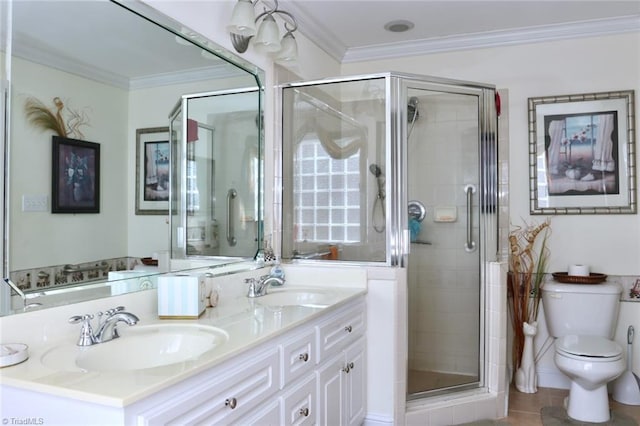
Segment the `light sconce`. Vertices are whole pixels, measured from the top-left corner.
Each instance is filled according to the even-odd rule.
[[[256,50],[260,52],[275,55],[277,61],[292,61],[297,59],[297,44],[293,34],[297,29],[298,25],[293,15],[286,11],[279,9],[277,0],[273,0],[275,6],[271,7],[263,0],[238,0],[233,10],[230,23],[227,27],[233,46],[238,53],[244,53],[248,48],[250,41]],[[275,18],[276,14],[284,22],[285,34],[280,39],[280,31]],[[263,12],[255,15],[254,7],[260,1],[267,6]]]

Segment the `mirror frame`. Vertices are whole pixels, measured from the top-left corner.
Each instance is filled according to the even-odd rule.
[[[206,51],[253,76],[255,80],[254,90],[258,90],[258,117],[264,117],[264,88],[265,74],[263,70],[198,33],[186,27],[181,23],[139,0],[109,0],[114,6],[118,6]],[[0,134],[0,162],[3,166],[3,173],[0,173],[0,188],[4,189],[0,204],[0,220],[2,224],[2,243],[0,251],[3,278],[9,276],[9,242],[8,187],[9,183],[9,145],[11,102],[10,80],[5,75],[5,64],[10,63],[11,50],[10,45],[11,37],[2,37],[10,44],[2,47],[0,56],[2,73],[0,77],[0,124],[3,130]],[[195,263],[187,265],[183,261],[171,266],[171,272],[200,269],[205,265],[213,275],[223,275],[255,269],[258,265],[254,262],[254,258],[218,258],[212,255],[209,260],[199,257]],[[96,280],[76,286],[53,287],[49,289],[27,293],[25,301],[37,298],[44,301],[50,296],[54,299],[61,294],[81,293],[85,290],[107,286],[115,281]],[[12,301],[15,297],[9,286],[0,283],[0,316],[27,311],[12,308]],[[11,0],[0,3],[0,31],[6,36],[11,27],[12,13]],[[262,247],[264,223],[264,218],[261,210],[257,228],[257,248]],[[264,206],[264,181],[259,188],[259,203]],[[75,303],[95,299],[96,296],[89,295],[67,303]],[[259,142],[262,154],[264,150],[264,133],[259,131]],[[46,303],[41,308],[59,306],[66,303]],[[165,272],[152,272],[147,276],[158,276]],[[230,264],[233,266],[230,272],[222,266]],[[222,260],[225,265],[215,264],[216,259]],[[264,156],[260,160],[260,168],[264,167]],[[243,262],[247,267],[237,268]],[[243,87],[237,90],[247,90]]]

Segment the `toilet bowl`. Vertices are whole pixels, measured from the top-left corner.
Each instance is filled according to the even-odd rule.
[[[613,380],[622,374],[625,368],[625,364],[622,347],[615,342],[598,336],[581,336],[569,335],[557,339],[554,361],[559,370],[569,377],[571,381],[570,393],[565,405],[568,415],[575,420],[593,422],[607,422],[610,418],[607,389],[607,383]]]
[[[565,401],[565,407],[570,418],[585,422],[600,423],[609,421],[610,417],[607,384],[622,374],[626,367],[622,347],[612,340],[619,311],[621,287],[615,283],[605,283],[598,285],[563,284],[548,282],[542,287],[542,299],[546,321],[550,336],[555,337],[555,351],[554,360],[557,368],[571,380],[569,395]]]

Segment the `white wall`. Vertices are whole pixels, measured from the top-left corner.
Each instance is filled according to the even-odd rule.
[[[528,221],[545,219],[529,217],[527,98],[540,96],[629,89],[636,89],[636,106],[640,95],[640,33],[630,34],[455,52],[407,58],[343,65],[343,74],[356,74],[387,70],[409,72],[490,83],[509,90],[508,108],[510,115],[510,163],[511,217],[514,224],[520,223],[521,218]],[[568,264],[581,262],[591,265],[593,271],[621,275],[640,275],[640,215],[584,215],[578,216],[553,217],[552,224],[550,271],[565,271]],[[636,113],[636,130],[640,118]]]
[[[532,97],[632,89],[636,91],[636,139],[638,138],[640,94],[640,32],[629,34],[462,51],[395,59],[346,64],[342,68],[343,74],[358,74],[391,70],[489,83],[509,90],[509,97],[502,102],[509,112],[510,188],[510,216],[512,224],[521,224],[522,220],[539,222],[546,218],[529,216],[527,98]],[[590,265],[592,271],[615,275],[640,275],[640,215],[580,215],[552,217],[552,233],[550,243],[551,257],[548,272],[566,271],[569,263],[584,263]],[[640,303],[623,302],[615,339],[626,348],[626,331],[629,324],[640,330]],[[640,343],[636,342],[633,363],[635,371],[640,371]],[[543,359],[542,368],[556,368]],[[640,161],[636,145],[636,165]]]
[[[125,123],[127,118],[127,92],[122,90],[14,57],[12,67],[11,164],[11,200],[9,204],[11,225],[11,259],[10,270],[68,263],[76,263],[126,255],[126,213],[122,207],[126,202],[126,172],[127,164],[125,155],[127,143],[126,127],[115,123]],[[27,122],[24,110],[25,100],[30,97],[34,97],[54,110],[53,97],[60,97],[65,104],[62,116],[68,119],[70,110],[85,113],[88,121],[87,125],[80,127],[86,141],[100,143],[100,214],[51,214],[51,178],[52,132],[39,129]],[[46,195],[49,199],[49,209],[45,212],[22,212],[22,195]],[[68,256],[71,251],[75,257],[70,260]]]

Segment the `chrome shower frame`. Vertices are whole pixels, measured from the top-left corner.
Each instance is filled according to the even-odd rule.
[[[412,84],[423,84],[434,90],[476,95],[480,98],[479,125],[479,140],[493,144],[492,152],[497,156],[497,116],[495,110],[495,86],[467,81],[396,72],[385,72],[288,83],[279,86],[280,103],[283,89],[379,79],[385,79],[385,121],[390,124],[386,126],[385,143],[387,150],[384,167],[386,177],[384,186],[386,219],[384,224],[387,236],[385,262],[375,262],[357,261],[348,263],[373,266],[395,266],[406,267],[410,248],[410,239],[408,226],[407,169],[406,144],[402,142],[408,139],[408,126],[409,122],[408,107],[410,99],[407,95],[408,86]],[[486,167],[482,167],[480,181],[481,225],[491,224],[480,237],[481,243],[479,248],[485,255],[480,258],[483,263],[494,260],[498,251],[497,242],[498,225],[497,220],[498,213],[497,162],[496,157],[493,172]],[[307,259],[295,261],[298,263],[315,262]],[[485,215],[489,210],[493,210],[490,215]],[[484,237],[491,237],[486,242]],[[483,206],[494,206],[488,209]]]

